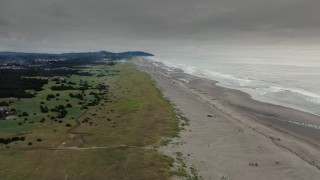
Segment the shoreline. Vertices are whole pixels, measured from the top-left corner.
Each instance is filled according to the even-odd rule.
[[[172,71],[174,71],[173,72],[177,70],[185,73],[192,76],[205,79],[216,82],[216,85],[223,88],[235,90],[240,91],[244,93],[249,95],[252,99],[257,101],[275,105],[281,106],[300,111],[315,115],[320,117],[320,112],[315,111],[311,111],[313,110],[297,105],[299,106],[292,104],[294,103],[289,103],[282,101],[272,99],[261,96],[255,92],[251,92],[245,89],[237,87],[230,87],[227,85],[222,82],[224,81],[220,81],[212,77],[210,77],[203,74],[207,74],[205,73],[194,73],[193,70],[190,73],[187,67],[185,70],[184,67],[178,67],[175,65],[171,66],[171,63],[162,62],[161,60],[157,59],[150,59],[156,66],[160,66],[164,68],[169,68],[166,70]],[[194,71],[202,71],[198,68],[190,66],[191,68],[195,68],[196,70]],[[286,90],[291,91],[290,87]],[[286,88],[282,87],[280,87],[284,89]],[[295,90],[292,91],[295,92]]]
[[[206,179],[215,179],[224,177],[236,179],[269,179],[273,178],[280,179],[316,179],[320,174],[319,129],[303,126],[309,124],[320,125],[319,117],[314,115],[293,109],[261,102],[251,99],[249,95],[237,90],[230,89],[218,86],[215,81],[197,77],[180,72],[171,73],[147,60],[134,60],[138,69],[148,73],[162,91],[165,97],[169,98],[190,120],[190,125],[185,131],[181,132],[181,139],[174,139],[170,145],[160,149],[167,154],[173,156],[174,152],[183,152],[186,163],[190,166],[194,166],[199,171],[199,175]],[[257,165],[260,167],[252,167],[252,164]],[[216,168],[216,172],[212,170]],[[297,124],[290,122],[297,122]]]
[[[262,101],[256,100],[249,94],[240,90],[230,88],[218,85],[219,82],[214,80],[185,73],[183,70],[178,69],[174,72],[169,71],[165,65],[161,66],[153,64],[154,62],[147,59],[148,62],[155,66],[173,79],[179,81],[185,86],[196,94],[202,94],[208,96],[206,98],[223,101],[227,105],[237,109],[254,119],[264,120],[262,122],[269,126],[273,126],[275,128],[279,128],[284,131],[289,131],[295,134],[297,130],[300,134],[300,135],[307,134],[307,138],[311,138],[318,142],[314,143],[320,145],[320,116],[316,114],[294,108]]]

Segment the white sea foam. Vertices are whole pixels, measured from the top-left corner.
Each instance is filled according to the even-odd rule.
[[[189,82],[189,80],[182,78],[177,78],[180,80],[188,84]]]
[[[314,128],[315,129],[320,130],[320,126],[319,125],[315,125],[306,123],[291,121],[287,121],[290,123],[297,125],[306,127],[310,128]]]
[[[312,61],[309,66],[308,62],[300,63],[296,61],[290,64],[289,60],[285,59],[285,62],[270,59],[266,63],[264,59],[243,58],[236,62],[237,59],[227,60],[224,61],[223,57],[218,57],[221,59],[215,60],[209,60],[203,59],[199,62],[194,60],[177,59],[173,60],[169,59],[162,60],[155,58],[151,60],[158,62],[162,62],[171,72],[175,69],[180,69],[189,74],[218,81],[220,86],[240,90],[250,94],[252,98],[257,100],[285,106],[320,115],[320,63]]]

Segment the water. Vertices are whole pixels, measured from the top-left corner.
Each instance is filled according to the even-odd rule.
[[[229,88],[237,89],[250,94],[253,99],[289,107],[315,114],[320,115],[320,59],[314,58],[282,57],[248,57],[226,56],[218,56],[202,57],[196,56],[198,57],[178,58],[160,57],[152,58],[153,61],[162,62],[168,67],[181,69],[186,73],[218,81],[218,85]]]

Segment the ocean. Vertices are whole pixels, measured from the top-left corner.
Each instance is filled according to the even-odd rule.
[[[155,62],[160,62],[170,69],[180,69],[189,74],[218,81],[218,85],[228,88],[235,89],[248,93],[252,98],[256,100],[289,107],[314,114],[320,115],[320,58],[282,57],[261,57],[239,56],[216,55],[203,57],[199,56],[178,58],[162,57],[155,57],[149,58]]]

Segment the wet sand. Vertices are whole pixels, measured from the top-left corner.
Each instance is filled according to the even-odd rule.
[[[284,107],[256,101],[250,98],[250,96],[242,92],[217,86],[215,81],[188,75],[178,70],[171,72],[147,60],[136,58],[135,63],[137,68],[149,74],[161,90],[164,96],[170,99],[190,121],[190,125],[181,133],[181,137],[173,140],[169,146],[160,148],[164,153],[171,156],[176,152],[183,152],[186,165],[195,167],[204,179],[273,179],[319,179],[320,175],[320,128],[320,120],[319,116]]]

